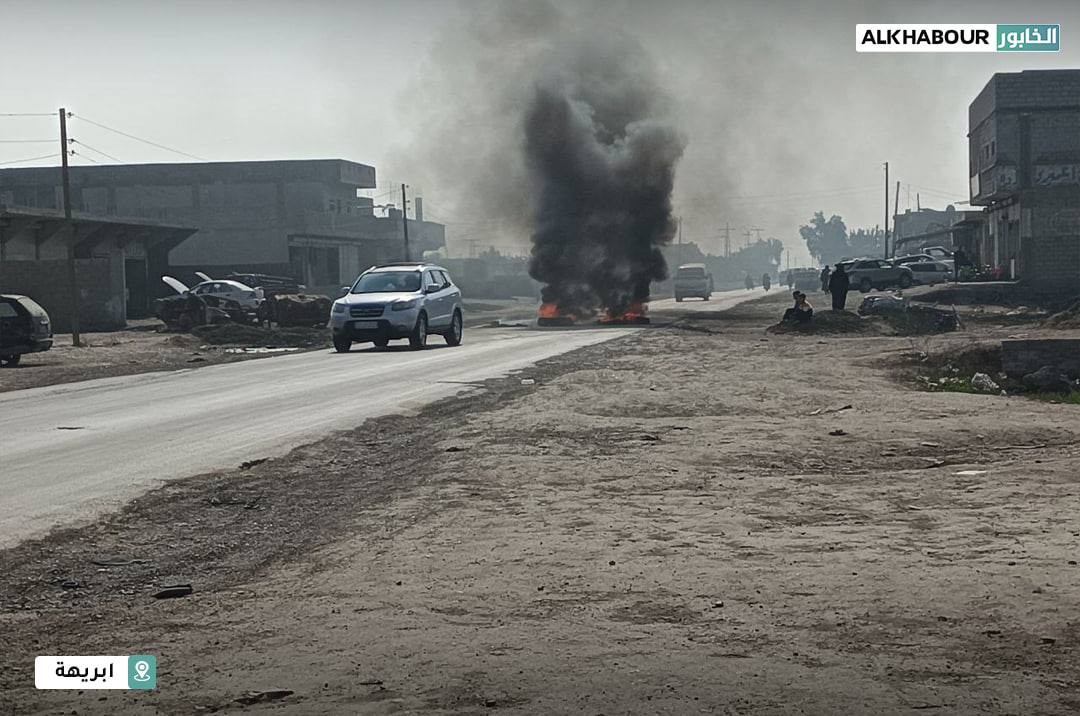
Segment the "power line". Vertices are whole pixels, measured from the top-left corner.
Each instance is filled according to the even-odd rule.
[[[54,138],[50,139],[44,139],[34,140],[30,139],[8,140],[0,140],[0,143],[7,144],[37,143],[52,143],[58,141]]]
[[[82,153],[78,153],[73,150],[72,155],[88,161],[95,164],[99,164],[101,163]]]
[[[62,156],[58,153],[46,155],[15,160],[0,162],[0,165],[5,165],[21,163],[40,160],[53,158]]]
[[[210,161],[204,158],[171,148],[113,128],[94,121],[70,112],[70,116],[81,120],[95,126],[131,139],[183,156],[200,161]]]
[[[113,156],[95,148],[87,144],[76,139],[72,139],[71,142],[82,146],[94,152],[114,161],[118,163],[123,163],[123,161]]]
[[[53,117],[56,115],[53,113],[0,113],[0,117]]]

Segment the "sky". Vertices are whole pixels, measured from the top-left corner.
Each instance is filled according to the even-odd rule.
[[[520,165],[513,121],[523,110],[506,84],[528,82],[528,43],[547,42],[549,35],[493,36],[499,18],[537,6],[504,0],[351,0],[113,1],[0,0],[0,114],[74,112],[69,127],[79,163],[193,161],[188,157],[107,132],[82,117],[209,161],[340,157],[376,166],[381,194],[402,181],[424,195],[428,218],[446,221],[451,244],[467,241],[511,250],[527,246],[526,220],[514,221],[521,208],[491,188],[501,169]],[[636,1],[575,2],[551,0],[567,27],[586,32],[619,32],[638,39],[666,85],[670,119],[687,139],[676,177],[674,212],[683,219],[683,237],[716,252],[723,225],[730,225],[735,246],[753,226],[787,244],[793,266],[807,260],[797,228],[817,210],[841,215],[849,227],[874,226],[885,219],[883,162],[889,161],[891,182],[901,181],[900,211],[916,203],[937,208],[967,198],[967,106],[995,72],[1080,66],[1080,3],[1051,0],[922,2]],[[856,54],[855,25],[861,22],[1061,23],[1063,52],[1055,54]],[[0,117],[0,166],[51,166],[56,158],[13,164],[8,162],[57,152],[57,125],[56,117]]]

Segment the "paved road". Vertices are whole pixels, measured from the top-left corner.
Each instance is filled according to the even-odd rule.
[[[279,455],[336,429],[350,429],[372,416],[410,410],[463,389],[461,383],[494,377],[557,354],[627,334],[628,328],[564,330],[488,329],[470,331],[460,348],[436,347],[423,352],[395,351],[313,352],[182,371],[103,379],[0,394],[0,548],[58,525],[85,522],[103,509],[114,507],[163,481],[236,465],[246,460]]]
[[[765,292],[759,287],[754,290],[737,289],[713,293],[709,301],[693,298],[685,299],[681,302],[677,302],[672,298],[650,302],[650,310],[660,311],[687,312],[714,311],[722,311],[733,307],[741,302],[763,296]],[[774,293],[777,289],[774,287],[770,293]],[[780,288],[785,291],[785,286]]]

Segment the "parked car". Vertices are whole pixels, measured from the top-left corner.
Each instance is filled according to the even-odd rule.
[[[954,277],[953,269],[948,265],[939,261],[912,262],[906,265],[911,271],[914,279],[916,283],[926,285],[933,285],[951,281]]]
[[[0,366],[14,366],[18,364],[23,354],[46,351],[52,347],[53,337],[50,319],[44,308],[27,296],[3,294],[0,298]]]
[[[937,246],[933,247],[923,247],[922,252],[940,261],[952,260],[954,256],[953,252],[943,247]]]
[[[329,326],[332,330],[334,347],[339,352],[348,352],[353,342],[372,342],[377,347],[386,347],[390,340],[407,338],[412,349],[424,349],[430,333],[442,335],[450,346],[459,346],[463,337],[463,313],[461,292],[442,266],[421,262],[389,264],[375,267],[363,272],[346,293],[332,304]]]
[[[893,258],[893,263],[900,265],[908,265],[913,263],[928,262],[935,261],[935,258],[926,253],[919,253],[917,254],[911,254]]]
[[[706,270],[705,265],[700,263],[683,264],[677,268],[674,279],[674,292],[676,301],[680,302],[687,297],[697,297],[709,301],[713,288],[713,278]]]
[[[788,271],[793,289],[804,291],[819,291],[821,288],[820,270],[812,268],[797,268]]]
[[[882,289],[895,286],[902,288],[909,288],[914,282],[912,271],[907,266],[897,265],[888,260],[864,258],[839,263],[848,275],[851,288],[867,293],[872,289]]]

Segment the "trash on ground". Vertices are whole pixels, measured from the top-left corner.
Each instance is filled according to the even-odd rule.
[[[853,409],[853,405],[848,404],[844,406],[836,408],[826,409],[820,408],[813,411],[808,415],[812,416],[835,413],[847,410]]]
[[[231,348],[225,348],[222,352],[233,354],[266,354],[292,352],[300,350],[300,347],[235,347]]]
[[[979,372],[973,375],[970,382],[972,389],[980,392],[997,393],[1002,389],[988,374]]]
[[[295,691],[284,689],[277,689],[279,690],[255,691],[247,692],[241,696],[234,699],[234,702],[246,705],[250,705],[282,699],[292,695]]]
[[[165,587],[152,595],[155,599],[165,599],[185,597],[193,593],[193,587],[189,584],[179,584]]]

